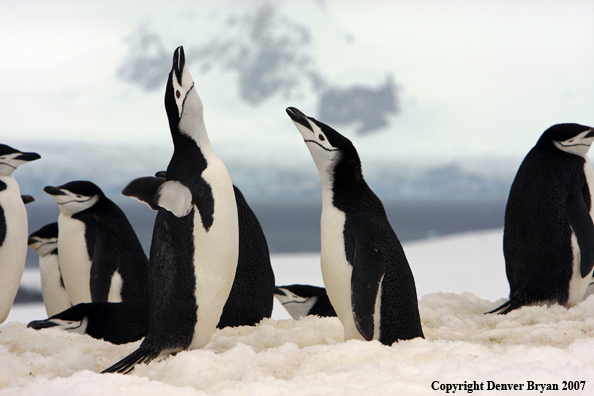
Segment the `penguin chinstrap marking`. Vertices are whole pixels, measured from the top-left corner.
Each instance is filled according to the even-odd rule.
[[[319,171],[322,188],[321,242],[321,265],[324,282],[330,301],[343,325],[346,339],[378,340],[389,346],[395,341],[423,337],[414,278],[403,249],[387,218],[382,202],[371,190],[363,178],[359,156],[352,142],[328,126],[304,114],[297,109],[290,107],[286,111],[303,137]]]
[[[30,234],[28,240],[28,246],[35,250],[39,256],[39,260],[42,295],[47,314],[50,317],[67,309],[72,306],[67,290],[65,288],[59,266],[58,245],[58,224],[55,222],[44,226],[38,230]]]
[[[138,299],[148,298],[147,274],[148,270],[148,260],[132,227],[124,213],[114,202],[107,198],[98,186],[88,181],[73,181],[58,187],[45,186],[44,191],[51,195],[57,202],[60,210],[58,221],[59,234],[58,241],[59,265],[64,284],[73,305],[85,302],[115,302]]]
[[[19,186],[12,173],[22,164],[36,160],[41,157],[36,153],[26,153],[0,143],[0,292],[0,324],[5,321],[9,313],[17,293],[24,269],[27,250],[28,223],[24,200],[21,195]]]
[[[292,284],[294,285],[278,286],[275,290],[275,297],[283,306],[288,311],[292,318],[296,320],[309,315],[314,315],[322,317],[336,317],[337,315],[331,304],[325,288],[310,285]]]
[[[159,208],[155,221],[150,253],[149,274],[149,299],[150,313],[149,330],[139,349],[103,372],[129,372],[136,363],[147,363],[157,357],[183,350],[200,348],[210,340],[218,322],[234,281],[238,258],[239,242],[237,206],[230,176],[222,161],[215,155],[208,137],[203,118],[203,107],[186,64],[183,48],[179,47],[174,51],[173,66],[168,78],[165,95],[165,105],[174,146],[174,152],[166,172],[166,180],[159,188],[152,202]]]
[[[591,281],[594,264],[594,231],[592,199],[594,192],[594,172],[587,154],[594,139],[594,133],[591,127],[575,124],[558,124],[547,129],[527,155],[520,166],[511,187],[505,213],[503,247],[507,277],[510,287],[509,300],[501,306],[490,312],[504,314],[526,305],[557,303],[569,308],[582,300]]]

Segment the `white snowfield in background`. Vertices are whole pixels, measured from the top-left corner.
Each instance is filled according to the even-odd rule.
[[[255,327],[228,328],[216,331],[211,342],[201,350],[187,351],[149,365],[140,365],[129,375],[98,373],[137,348],[140,342],[119,346],[83,336],[52,329],[37,331],[29,329],[21,321],[0,325],[0,395],[164,395],[351,395],[418,394],[422,395],[467,394],[469,384],[481,388],[473,393],[495,395],[551,394],[594,395],[594,296],[569,310],[557,305],[549,307],[526,307],[504,316],[483,314],[504,302],[508,289],[501,250],[501,230],[497,230],[405,244],[405,249],[414,272],[420,299],[419,307],[426,339],[403,340],[389,347],[376,342],[343,341],[343,329],[337,318],[309,317],[300,321],[278,318],[283,309],[276,305],[272,319],[267,319]],[[319,284],[319,255],[272,256],[278,284],[299,283]],[[563,391],[563,387],[578,385],[580,390]],[[483,296],[498,292],[498,297],[487,299]],[[19,306],[12,315],[24,312]]]

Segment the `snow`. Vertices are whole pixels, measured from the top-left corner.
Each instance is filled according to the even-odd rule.
[[[526,307],[504,316],[482,314],[503,302],[508,291],[501,250],[501,229],[405,244],[405,250],[414,272],[420,299],[419,307],[426,338],[399,342],[389,347],[376,342],[350,341],[344,343],[341,325],[337,318],[310,317],[297,321],[290,319],[280,306],[275,306],[274,316],[255,327],[228,328],[216,331],[210,343],[202,349],[182,352],[173,357],[139,366],[129,375],[98,373],[136,348],[140,342],[117,346],[85,336],[49,329],[38,331],[27,329],[23,322],[40,317],[26,317],[37,313],[29,308],[15,307],[7,323],[0,326],[0,395],[173,395],[318,395],[445,394],[447,385],[478,382],[489,395],[535,393],[527,389],[528,381],[544,384],[555,384],[562,390],[562,381],[585,381],[585,390],[571,391],[572,395],[591,394],[594,385],[594,296],[568,310],[560,306]],[[274,255],[273,262],[278,284],[305,283],[321,285],[318,255]],[[495,384],[522,384],[522,391],[486,390]]]

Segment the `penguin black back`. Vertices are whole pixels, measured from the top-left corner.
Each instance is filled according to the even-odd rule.
[[[545,131],[535,146],[527,155],[519,168],[511,188],[506,208],[503,246],[506,265],[506,272],[510,288],[510,300],[491,312],[507,313],[522,306],[543,303],[556,303],[567,305],[570,298],[572,278],[577,270],[582,278],[590,273],[594,265],[594,226],[591,215],[592,206],[591,187],[587,179],[588,168],[593,168],[585,155],[594,137],[591,128],[576,124],[558,124]],[[571,300],[581,299],[572,295]],[[585,281],[584,291],[590,276]],[[575,234],[576,242],[571,242]],[[577,257],[573,249],[577,249]]]

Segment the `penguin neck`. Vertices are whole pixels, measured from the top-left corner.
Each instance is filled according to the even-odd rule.
[[[205,170],[208,165],[209,160],[212,161],[214,154],[207,137],[206,154],[194,139],[184,134],[173,134],[174,152],[167,170],[167,180],[189,181],[199,175]]]
[[[324,196],[328,198],[333,196],[338,193],[356,190],[361,183],[365,183],[362,173],[361,164],[357,152],[354,150],[341,151],[332,163],[330,167],[323,169],[319,169],[323,197]]]
[[[192,147],[191,142],[201,151],[205,158],[216,156],[213,149],[207,133],[205,125],[202,117],[182,117],[176,131],[172,135],[175,149],[177,150],[179,146],[187,146]]]

